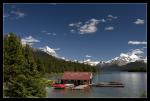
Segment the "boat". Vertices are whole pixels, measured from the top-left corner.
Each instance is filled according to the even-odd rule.
[[[71,89],[76,90],[83,90],[89,87],[87,86],[89,85],[79,85]]]
[[[65,84],[65,88],[71,89],[74,88],[74,84]]]
[[[53,84],[52,87],[54,87],[56,89],[65,89],[65,85],[63,84]]]

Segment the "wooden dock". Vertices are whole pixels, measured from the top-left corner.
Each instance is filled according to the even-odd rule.
[[[124,85],[120,82],[109,82],[108,83],[104,83],[94,84],[90,86],[99,87],[124,87]]]
[[[96,87],[124,87],[124,85],[112,85],[106,84],[108,85],[96,85]]]

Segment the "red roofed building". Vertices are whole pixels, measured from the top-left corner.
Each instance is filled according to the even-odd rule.
[[[71,84],[80,85],[87,84],[91,84],[92,80],[92,73],[90,72],[64,72],[64,73],[61,79],[61,83],[64,84]]]

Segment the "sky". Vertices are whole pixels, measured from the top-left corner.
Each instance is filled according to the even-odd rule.
[[[134,50],[140,50],[143,57],[147,56],[147,31],[146,4],[100,4],[102,3],[96,4],[70,4],[48,3],[35,4],[31,3],[23,4],[8,3],[4,3],[3,6],[4,10],[3,11],[3,30],[4,28],[3,34],[8,34],[9,32],[13,32],[22,38],[22,42],[30,44],[33,48],[43,48],[47,46],[55,52],[59,57],[63,57],[67,59],[75,60],[79,60],[90,59],[95,61],[102,60],[109,60],[118,56],[122,53],[126,53],[131,52]]]

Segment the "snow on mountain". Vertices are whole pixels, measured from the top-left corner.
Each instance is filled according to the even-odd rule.
[[[87,59],[83,61],[79,61],[75,59],[75,60],[66,59],[65,57],[59,57],[55,50],[55,49],[50,48],[49,46],[46,46],[42,48],[38,48],[41,50],[52,56],[63,59],[63,60],[68,61],[76,62],[78,61],[80,63],[89,64],[87,65],[96,66],[111,65],[116,64],[120,66],[125,65],[128,63],[133,62],[140,61],[144,61],[142,62],[147,63],[147,56],[144,58],[142,57],[143,51],[139,49],[135,49],[130,52],[125,53],[121,53],[119,57],[116,57],[110,60],[106,61],[92,61],[91,59]]]
[[[143,62],[147,63],[147,56],[144,60],[142,56],[143,53],[144,52],[139,49],[135,49],[130,52],[126,53],[121,53],[119,57],[116,57],[112,59],[107,61],[100,62],[97,64],[102,66],[105,65],[111,65],[115,64],[120,65],[118,66],[124,65],[131,62],[141,61],[145,61]]]
[[[139,61],[143,60],[141,53],[142,55],[143,53],[144,52],[139,49],[135,49],[135,50],[130,51],[132,52],[125,53],[121,53],[119,57],[116,57],[113,59],[111,61],[112,64],[116,64],[120,66],[123,65],[124,65],[131,62]]]
[[[74,58],[73,62],[77,62],[76,58],[75,60]]]
[[[83,63],[86,64],[93,66],[95,66],[100,62],[98,61],[91,61],[91,59],[86,59],[88,60],[84,60]]]
[[[140,60],[142,59],[138,56],[134,54],[133,54],[129,57],[131,58],[131,62],[134,62]]]
[[[135,49],[131,51],[126,53],[121,53],[120,56],[114,58],[107,61],[92,61],[91,59],[87,59],[82,62],[82,63],[91,65],[92,66],[101,66],[108,65],[106,66],[114,65],[115,64],[120,66],[125,65],[131,62],[134,62],[139,61],[147,63],[147,56],[145,59],[142,57],[143,51],[139,49]]]
[[[147,63],[147,55],[144,60],[144,63]]]
[[[65,60],[65,57],[61,57],[61,59]]]
[[[58,57],[58,54],[55,52],[56,51],[48,46],[46,46],[42,48],[38,48],[41,50],[52,56],[57,57]]]

